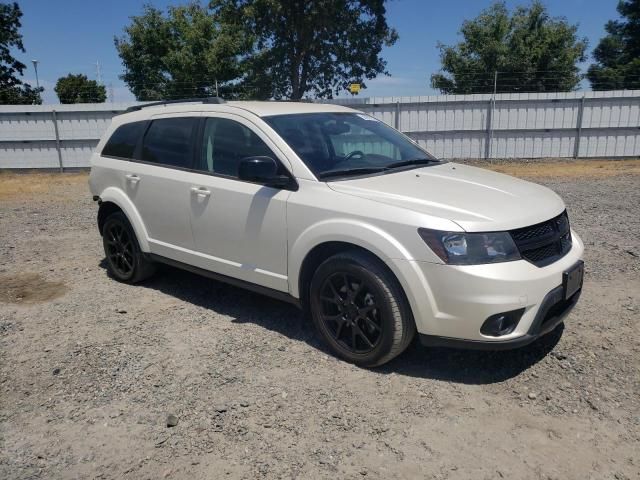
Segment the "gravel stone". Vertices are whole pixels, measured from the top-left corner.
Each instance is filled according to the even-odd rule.
[[[166,420],[166,426],[169,427],[173,427],[177,426],[179,421],[178,417],[174,414],[168,414]]]
[[[6,278],[31,278],[33,286],[50,285],[48,295],[30,303],[27,290],[19,303],[0,302],[0,478],[162,478],[166,473],[172,478],[362,478],[424,478],[637,478],[640,446],[640,348],[638,330],[640,323],[640,259],[624,251],[640,252],[640,176],[630,174],[587,177],[530,178],[553,189],[566,201],[571,224],[585,242],[585,289],[575,310],[566,318],[564,327],[521,349],[498,352],[467,351],[422,347],[415,341],[406,353],[379,369],[358,369],[327,354],[310,324],[294,306],[165,266],[141,285],[116,283],[105,271],[102,242],[95,223],[97,205],[91,200],[85,174],[76,184],[66,175],[42,175],[51,183],[43,194],[5,198],[0,174],[0,290]],[[158,421],[180,412],[180,430]],[[527,455],[501,454],[498,467],[495,456],[486,454],[488,446],[498,453],[523,452]],[[59,368],[64,372],[53,379],[52,370]],[[229,407],[224,415],[212,408]]]

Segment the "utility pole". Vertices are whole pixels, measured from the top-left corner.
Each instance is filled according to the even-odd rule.
[[[34,59],[32,61],[34,67],[36,79],[36,85],[38,89],[40,88],[39,84],[38,71],[37,66],[40,60]]]
[[[98,84],[102,84],[101,66],[100,65],[99,61],[96,61],[96,74],[97,82]]]
[[[218,83],[216,78],[215,81],[215,87],[216,97],[219,97],[218,88]]]

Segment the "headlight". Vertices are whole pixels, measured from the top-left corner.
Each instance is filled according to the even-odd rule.
[[[506,232],[473,233],[447,232],[420,228],[417,232],[438,257],[448,264],[459,265],[468,265],[494,263],[512,261],[522,259],[510,235]]]

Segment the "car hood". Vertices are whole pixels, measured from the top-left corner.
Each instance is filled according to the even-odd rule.
[[[507,230],[532,225],[549,219],[561,213],[565,208],[562,199],[552,191],[542,186],[506,175],[479,168],[453,163],[444,164],[349,180],[329,182],[328,186],[334,191],[404,208],[429,215],[454,221],[466,231],[490,231]]]

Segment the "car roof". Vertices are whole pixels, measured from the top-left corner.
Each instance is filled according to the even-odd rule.
[[[305,102],[258,101],[231,101],[224,104],[233,107],[241,108],[261,117],[265,116],[291,114],[311,113],[332,112],[354,112],[354,110],[340,105]]]
[[[260,117],[265,117],[275,115],[332,112],[353,113],[357,111],[341,105],[303,102],[259,101],[233,101],[218,103],[204,103],[186,100],[185,102],[179,102],[163,104],[150,104],[147,108],[141,103],[135,110],[127,112],[117,117],[117,123],[126,123],[138,120],[144,120],[159,114],[174,114],[192,112],[232,112],[236,109],[240,109]]]

